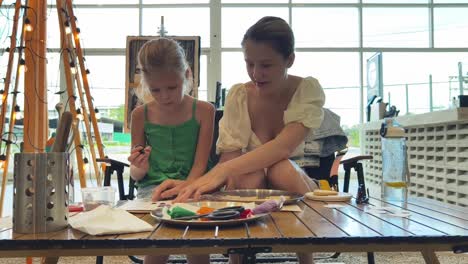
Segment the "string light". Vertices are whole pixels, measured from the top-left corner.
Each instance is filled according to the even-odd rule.
[[[33,28],[29,19],[30,18],[25,18],[24,23],[24,27],[26,31],[30,32],[34,29]]]
[[[5,101],[6,96],[5,92],[2,88],[0,91],[1,102],[0,103],[3,103],[4,99]]]
[[[24,59],[22,58],[21,57],[19,64],[19,69],[20,73],[23,73],[27,71],[27,68],[25,64],[26,64]]]
[[[84,165],[83,163],[83,168],[85,171],[88,170],[89,165],[89,161],[87,157],[84,157],[83,161]]]
[[[0,156],[0,169],[3,169],[4,167],[4,166],[6,159],[6,155],[2,154]]]
[[[101,115],[97,107],[95,109],[95,115],[97,119],[100,119],[101,117]]]
[[[80,28],[77,27],[76,30],[76,34],[75,35],[76,39],[79,39],[80,37],[80,32],[81,32]]]
[[[23,116],[20,109],[19,105],[16,105],[14,108],[14,118],[15,120],[22,119],[23,119]]]
[[[71,32],[71,30],[70,25],[68,21],[67,21],[64,23],[65,27],[65,32],[66,34],[70,34]]]
[[[76,70],[75,64],[72,60],[70,63],[70,69],[72,74],[76,74],[77,72],[77,68]]]
[[[76,109],[77,116],[76,116],[81,122],[84,118],[83,115],[80,108]]]
[[[90,70],[88,69],[86,69],[86,74],[90,74]]]

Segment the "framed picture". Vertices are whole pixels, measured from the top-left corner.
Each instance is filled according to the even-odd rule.
[[[150,40],[159,38],[159,36],[127,36],[126,55],[126,91],[125,114],[125,119],[124,132],[128,133],[130,131],[131,113],[139,103],[136,95],[135,94],[135,90],[140,84],[141,77],[139,68],[138,67],[138,53],[143,44]],[[192,96],[196,98],[198,97],[198,90],[200,79],[200,36],[164,36],[176,40],[179,44],[184,49],[187,61],[192,70],[194,85],[193,89],[188,93]]]
[[[370,101],[375,96],[382,98],[383,94],[382,65],[382,53],[378,52],[371,57],[367,61],[367,100]]]

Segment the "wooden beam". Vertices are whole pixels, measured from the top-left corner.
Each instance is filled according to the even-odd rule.
[[[71,26],[73,34],[76,51],[77,58],[79,62],[80,70],[83,83],[83,86],[89,111],[93,128],[94,135],[96,142],[100,159],[105,158],[102,141],[98,126],[97,121],[94,104],[91,96],[89,84],[87,70],[85,66],[83,53],[81,45],[81,41],[79,37],[79,33],[77,29],[76,18],[73,11],[72,4],[71,0],[67,0],[67,9],[71,19]],[[96,169],[96,176],[99,187],[101,180]],[[104,175],[106,165],[105,163],[101,163],[101,168]],[[96,164],[96,159],[93,155],[93,164]],[[94,146],[90,146],[93,150],[94,150]]]
[[[13,67],[14,55],[16,47],[16,37],[17,33],[18,21],[20,10],[21,4],[21,0],[17,0],[15,6],[15,11],[13,21],[13,25],[12,34],[10,37],[10,50],[4,89],[2,101],[2,105],[0,115],[0,135],[4,134],[5,117],[7,112],[7,101],[8,97],[11,78]],[[5,158],[7,158],[3,162],[3,169],[1,189],[0,200],[0,217],[3,216],[3,208],[5,193],[7,179],[8,173],[8,165],[10,149],[10,144],[6,144]],[[15,94],[13,103],[11,113],[14,113],[14,106],[16,103],[16,94]],[[12,131],[12,125],[14,125],[14,120],[10,119],[10,131]],[[15,86],[17,88],[18,79],[16,77]],[[12,133],[9,133],[9,138],[11,138]],[[16,76],[18,76],[18,71],[16,71]],[[22,37],[20,42],[22,44]],[[0,146],[2,143],[0,140]],[[1,0],[0,5],[1,7]]]
[[[67,99],[70,111],[73,115],[74,119],[72,126],[74,139],[75,150],[78,167],[78,171],[80,180],[80,184],[81,188],[86,188],[86,182],[83,158],[81,143],[80,133],[77,124],[77,115],[75,101],[77,97],[74,92],[73,78],[72,76],[70,64],[71,52],[71,47],[65,32],[65,22],[68,18],[66,12],[65,6],[66,2],[65,0],[57,0],[57,9],[60,33],[61,37],[61,46],[64,70],[65,74],[66,82],[66,86],[68,97]]]
[[[47,1],[37,0],[29,0],[25,18],[28,17],[33,27],[31,32],[25,31],[25,48],[24,52],[27,70],[25,73],[24,98],[25,96],[24,117],[24,145],[23,152],[44,152],[48,134],[48,120],[47,97],[46,64],[46,54],[47,10]]]

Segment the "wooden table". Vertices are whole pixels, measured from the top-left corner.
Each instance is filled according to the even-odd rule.
[[[324,202],[305,200],[299,204],[303,212],[275,212],[259,221],[234,227],[184,228],[157,223],[149,214],[137,215],[155,227],[154,231],[134,234],[99,236],[91,236],[70,228],[56,232],[40,234],[14,234],[11,229],[1,230],[0,235],[0,257],[12,257],[41,256],[45,257],[70,256],[171,254],[242,253],[248,262],[255,262],[255,254],[259,252],[382,252],[397,252],[420,251],[427,263],[439,263],[434,251],[447,251],[466,252],[468,247],[468,209],[421,198],[411,198],[406,207],[412,214],[406,218],[394,217],[365,211],[381,204],[380,200],[370,198],[370,205],[357,205],[353,200],[348,203],[340,203],[345,207],[337,208],[328,208]],[[402,209],[398,203],[385,203],[395,209]]]

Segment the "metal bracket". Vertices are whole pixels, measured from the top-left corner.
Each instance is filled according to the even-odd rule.
[[[252,263],[256,263],[256,254],[259,253],[268,253],[272,252],[272,248],[270,247],[246,247],[244,248],[229,248],[227,252],[229,254],[238,254],[242,256],[242,263],[246,263],[248,264]]]
[[[468,253],[468,245],[458,245],[453,247],[453,251],[455,254]]]

